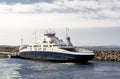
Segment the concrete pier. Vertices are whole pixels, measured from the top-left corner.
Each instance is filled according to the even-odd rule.
[[[0,58],[18,58],[19,57],[18,53],[5,52],[0,52]]]
[[[10,53],[8,52],[0,52],[0,58],[8,58]]]

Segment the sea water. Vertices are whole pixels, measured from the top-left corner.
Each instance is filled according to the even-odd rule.
[[[120,79],[120,63],[108,62],[104,62],[92,61],[88,64],[69,63],[65,63],[51,62],[36,61],[32,60],[18,59],[13,59],[8,58],[4,59],[0,59],[0,79]]]

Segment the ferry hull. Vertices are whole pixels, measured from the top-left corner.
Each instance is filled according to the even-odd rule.
[[[22,58],[32,59],[39,60],[56,61],[54,62],[74,62],[85,63],[89,61],[89,60],[93,60],[94,56],[95,55],[80,55],[70,54],[55,52],[41,51],[28,51],[26,52],[20,52],[19,56]]]

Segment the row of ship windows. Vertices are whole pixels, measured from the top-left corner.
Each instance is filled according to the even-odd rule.
[[[59,45],[34,45],[33,47],[50,47],[57,46]],[[65,45],[60,45],[63,46],[67,46]],[[32,47],[31,45],[28,47]]]
[[[43,47],[47,47],[58,46],[56,45],[43,45]],[[35,45],[32,47],[42,47],[41,45]],[[28,46],[31,47],[33,46]]]
[[[30,48],[30,50],[44,50],[45,52],[46,48],[41,49],[43,48],[33,48],[35,49]]]

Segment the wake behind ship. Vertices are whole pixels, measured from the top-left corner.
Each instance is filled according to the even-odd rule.
[[[65,42],[61,39],[60,39],[54,35],[56,35],[56,33],[49,31],[47,31],[44,35],[44,37],[40,40],[39,40],[35,43],[28,45],[22,45],[19,49],[19,56],[23,58],[31,59],[44,60],[56,61],[69,62],[76,62],[85,63],[94,58],[94,54],[93,51],[92,51],[78,47],[73,46],[70,40],[70,38],[71,37],[67,36],[66,37],[67,42]]]

